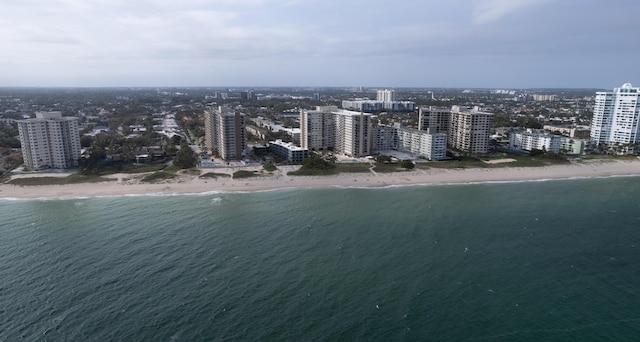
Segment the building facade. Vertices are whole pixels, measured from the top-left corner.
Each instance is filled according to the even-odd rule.
[[[510,149],[529,152],[533,150],[549,151],[555,153],[560,153],[563,143],[563,137],[559,135],[540,133],[536,133],[531,130],[525,131],[514,131],[509,133],[509,145]]]
[[[441,133],[448,134],[451,118],[451,108],[447,107],[440,107],[431,106],[427,107],[419,107],[419,117],[418,130],[424,130],[433,129],[437,133]]]
[[[204,116],[205,120],[205,147],[214,155],[224,160],[241,160],[246,147],[245,126],[245,118],[244,114],[226,107],[221,106],[214,109],[206,110]]]
[[[371,114],[360,112],[344,110],[333,111],[336,126],[335,133],[335,151],[342,154],[353,157],[363,157],[370,154],[371,120]]]
[[[640,136],[640,106],[638,106],[638,99],[640,95],[640,88],[633,87],[629,82],[618,88],[614,88],[613,92],[597,92],[596,94],[590,136],[593,144],[603,144],[607,146],[633,144],[637,143]]]
[[[415,103],[411,101],[395,101],[385,102],[374,100],[342,100],[342,108],[347,109],[359,111],[370,112],[392,111],[399,112],[409,112],[415,110]]]
[[[378,90],[377,93],[377,101],[384,102],[390,102],[397,101],[397,96],[394,90],[385,89],[383,90]]]
[[[514,150],[530,152],[535,149],[543,151],[547,151],[555,153],[574,155],[580,155],[585,153],[585,148],[587,144],[586,140],[552,134],[540,133],[536,133],[529,129],[526,131],[514,131],[509,133],[509,148]]]
[[[451,110],[450,121],[450,127],[448,131],[448,143],[451,148],[467,153],[474,154],[487,154],[489,151],[489,144],[493,114],[480,111],[477,106],[471,109],[462,109],[457,106],[453,106]]]
[[[78,119],[74,117],[62,117],[61,112],[37,112],[35,119],[17,120],[19,131],[20,139],[25,167],[32,170],[39,170],[49,168],[67,168],[79,165],[78,161],[81,156],[80,136],[79,132]]]
[[[398,150],[409,153],[428,160],[442,160],[446,158],[446,134],[442,133],[437,133],[433,130],[424,131],[406,128],[398,128]]]
[[[447,135],[443,133],[437,133],[431,129],[426,131],[407,128],[384,126],[379,126],[372,129],[372,151],[395,150],[411,154],[429,160],[442,160],[446,158]]]
[[[321,151],[326,151],[333,150],[335,143],[335,131],[334,116],[333,112],[338,110],[338,106],[317,106],[315,110],[300,110],[300,144],[302,148],[306,148],[310,150]]]
[[[305,148],[299,147],[292,143],[284,142],[281,140],[274,141],[269,141],[269,150],[273,153],[285,159],[292,164],[302,164],[303,160],[309,157],[309,150]]]
[[[319,106],[314,110],[301,110],[300,115],[300,137],[301,147],[317,151],[332,151],[354,157],[365,156],[369,154],[371,133],[371,114],[360,112],[339,109],[335,106]]]

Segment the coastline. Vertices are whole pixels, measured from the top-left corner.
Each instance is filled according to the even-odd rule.
[[[6,184],[0,184],[0,199],[6,200],[17,199],[49,199],[128,196],[144,195],[201,194],[221,192],[251,192],[284,189],[299,189],[345,187],[371,188],[396,186],[483,183],[553,180],[581,178],[595,178],[617,176],[640,176],[640,159],[629,161],[602,161],[586,162],[540,167],[473,168],[465,169],[440,169],[436,168],[390,173],[345,173],[328,176],[290,176],[286,173],[298,167],[281,167],[273,173],[255,177],[238,179],[224,178],[212,179],[195,176],[183,175],[171,181],[158,183],[145,183],[129,179],[130,174],[116,174],[105,177],[115,179],[109,182],[56,185],[43,185],[25,186]],[[259,170],[258,166],[246,170]]]

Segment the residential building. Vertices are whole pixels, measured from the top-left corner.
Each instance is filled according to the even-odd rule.
[[[560,149],[561,153],[572,155],[580,155],[585,154],[586,147],[588,146],[588,140],[582,139],[578,139],[567,137],[563,137],[562,144]]]
[[[269,141],[269,151],[285,159],[292,164],[302,164],[303,160],[309,157],[309,150],[305,148],[299,147],[291,143],[280,140],[274,141]]]
[[[590,135],[592,143],[597,144],[603,144],[611,147],[613,145],[628,145],[637,143],[640,136],[640,107],[638,104],[638,99],[640,95],[640,88],[633,87],[630,83],[626,83],[619,88],[614,88],[613,92],[596,92],[592,123]]]
[[[370,146],[371,114],[360,112],[344,110],[333,111],[335,124],[335,151],[351,157],[363,157],[370,154]]]
[[[452,106],[450,118],[450,127],[448,131],[448,143],[451,148],[467,153],[474,154],[487,154],[489,150],[489,141],[491,130],[491,126],[493,114],[480,111],[479,107],[476,106],[471,109],[462,109],[457,106]]]
[[[342,108],[347,109],[366,112],[392,111],[398,112],[409,112],[415,110],[415,103],[411,101],[395,101],[385,102],[374,100],[365,99],[361,100],[342,100]]]
[[[369,155],[370,141],[370,126],[371,114],[360,112],[339,109],[335,106],[319,106],[314,110],[301,110],[300,115],[300,135],[301,147],[317,151],[333,151],[350,156],[357,157]]]
[[[384,126],[379,126],[372,130],[372,151],[395,150],[411,154],[429,160],[441,160],[446,158],[446,134],[442,133],[436,133],[434,129],[424,130],[419,130],[408,128]]]
[[[378,112],[382,111],[405,112],[409,112],[415,110],[415,103],[411,101],[397,101],[397,96],[394,90],[383,89],[385,90],[378,90],[376,100],[365,99],[347,100],[342,101],[342,108],[366,112]]]
[[[321,151],[326,151],[333,150],[335,146],[335,135],[334,112],[338,110],[338,106],[317,106],[315,110],[306,110],[304,109],[300,111],[300,143],[302,148],[306,148],[310,150]]]
[[[80,136],[79,132],[78,119],[74,117],[63,117],[61,112],[37,112],[35,119],[17,120],[19,133],[25,167],[32,170],[37,170],[49,168],[68,168],[78,165],[78,161],[81,156]]]
[[[529,129],[526,131],[512,131],[509,135],[509,145],[510,149],[529,152],[533,150],[550,151],[548,152],[559,153],[561,150],[563,141],[563,137],[559,135],[540,133],[536,133]]]
[[[397,128],[398,136],[398,150],[409,153],[428,160],[441,160],[446,158],[446,134],[442,133],[436,133],[434,129],[430,129],[425,131],[407,128]]]
[[[451,108],[447,107],[442,107],[431,106],[427,107],[419,107],[419,118],[418,129],[423,130],[434,129],[436,133],[442,133],[447,134],[449,130],[451,118]]]
[[[546,94],[532,94],[531,97],[534,101],[557,101],[558,99],[556,95]]]
[[[378,90],[377,93],[377,101],[382,102],[390,102],[397,101],[397,96],[394,90],[391,90],[386,89],[382,90]]]
[[[206,110],[204,114],[205,122],[205,147],[214,155],[224,160],[241,160],[246,147],[245,128],[245,115],[228,107],[219,106],[218,108]]]

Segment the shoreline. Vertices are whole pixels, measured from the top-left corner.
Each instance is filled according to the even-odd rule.
[[[203,195],[219,193],[238,193],[280,190],[323,188],[381,188],[401,186],[424,186],[466,184],[522,182],[640,176],[640,159],[630,161],[606,161],[586,162],[538,167],[473,168],[463,169],[431,169],[389,173],[345,173],[327,176],[290,176],[285,173],[297,167],[283,167],[271,174],[239,179],[222,178],[214,179],[195,176],[183,175],[171,181],[158,183],[144,183],[130,179],[131,174],[117,174],[106,176],[115,180],[107,182],[58,185],[20,185],[0,184],[0,200],[41,199],[55,199],[184,195]],[[255,166],[247,170],[256,170]]]

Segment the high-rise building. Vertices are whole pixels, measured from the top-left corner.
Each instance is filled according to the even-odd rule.
[[[491,126],[493,114],[480,111],[477,106],[472,109],[462,109],[457,106],[452,106],[450,120],[450,127],[448,133],[448,140],[449,146],[460,151],[472,154],[486,154],[489,150],[489,142],[491,130]]]
[[[78,126],[78,119],[74,117],[62,117],[61,112],[37,112],[35,119],[17,120],[19,131],[20,139],[25,166],[29,169],[34,170],[38,170],[48,168],[67,168],[78,165],[78,161],[81,156],[80,136]]]
[[[437,133],[442,133],[447,134],[449,130],[450,123],[451,117],[451,109],[448,107],[442,107],[431,106],[427,107],[419,107],[419,117],[418,130],[424,130],[433,129]]]
[[[212,154],[224,160],[241,160],[246,147],[245,132],[245,119],[244,114],[226,107],[219,106],[218,108],[206,110],[204,114],[205,120],[205,147],[210,150]]]
[[[354,157],[363,157],[370,154],[371,121],[371,114],[360,112],[344,110],[333,112],[336,125],[336,142],[335,150],[339,153]]]
[[[395,91],[393,90],[383,89],[385,90],[378,90],[377,93],[377,101],[384,102],[392,102],[397,101],[397,97]]]
[[[355,157],[365,156],[369,154],[370,142],[370,124],[371,114],[360,112],[339,109],[335,106],[319,106],[314,110],[301,110],[300,115],[301,137],[301,146],[310,150],[323,151],[331,151]]]
[[[614,145],[633,144],[638,142],[640,137],[640,108],[638,101],[640,94],[640,88],[633,87],[630,83],[626,83],[619,88],[614,88],[613,92],[598,92],[596,93],[591,130],[590,132],[592,143],[597,144],[601,143],[609,146]]]
[[[334,148],[335,144],[335,135],[334,112],[338,110],[338,106],[317,106],[315,110],[300,110],[300,139],[301,147],[317,151],[327,151]]]

